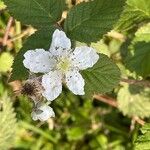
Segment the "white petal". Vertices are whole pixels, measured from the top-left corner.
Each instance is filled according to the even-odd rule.
[[[86,46],[81,46],[83,47],[77,47],[74,51],[71,57],[73,61],[74,66],[78,67],[80,70],[83,70],[93,66],[98,60],[99,58],[99,56],[94,49]]]
[[[68,71],[66,74],[66,83],[68,87],[74,94],[79,95],[84,95],[85,94],[84,90],[84,86],[85,84],[84,80],[81,75],[77,70],[71,70],[73,71]]]
[[[71,46],[71,42],[69,38],[68,39],[65,33],[66,32],[61,31],[57,29],[53,34],[51,47],[50,48],[50,53],[55,56],[59,55],[63,55],[63,54],[68,52],[70,50]]]
[[[55,117],[55,114],[53,110],[50,106],[48,106],[45,104],[40,107],[36,109],[38,110],[34,110],[31,114],[33,120],[36,120],[45,121],[52,117]]]
[[[42,77],[42,85],[44,88],[45,89],[43,93],[42,94],[46,99],[51,101],[55,99],[59,96],[62,91],[62,74],[58,71],[50,71],[50,72]]]
[[[34,110],[31,114],[31,116],[34,121],[38,120],[38,117],[35,111]]]
[[[36,73],[45,73],[50,71],[56,64],[55,60],[52,58],[51,57],[50,52],[46,51],[43,49],[37,49],[35,50],[31,50],[27,51],[24,55],[25,59],[23,61],[24,66],[30,70],[31,72]]]

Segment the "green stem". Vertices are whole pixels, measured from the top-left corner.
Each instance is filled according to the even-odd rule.
[[[105,127],[111,131],[116,132],[116,133],[125,135],[127,138],[128,136],[127,132],[125,132],[121,130],[119,130],[119,129],[109,125],[105,124]]]
[[[24,128],[32,131],[38,134],[39,134],[44,137],[51,141],[52,143],[56,143],[56,140],[49,134],[45,132],[39,128],[37,128],[37,127],[22,121],[20,121],[19,124]]]
[[[18,52],[22,46],[22,39],[20,38],[21,39],[17,39],[15,42],[15,48],[16,52]],[[15,30],[16,28],[16,35],[22,34],[21,33],[21,23],[19,21],[15,21],[16,26]]]

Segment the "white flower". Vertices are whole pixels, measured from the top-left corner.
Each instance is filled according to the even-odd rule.
[[[74,51],[71,48],[71,42],[64,32],[57,29],[54,33],[53,35],[51,47],[50,47],[49,51],[45,51],[44,49],[28,50],[24,55],[25,58],[23,62],[25,67],[29,69],[31,72],[38,73],[45,73],[42,78],[42,85],[45,89],[42,95],[51,101],[58,97],[62,91],[62,82],[65,82],[68,87],[74,94],[79,95],[84,95],[84,87],[85,83],[84,80],[79,72],[79,70],[83,70],[93,66],[98,60],[99,56],[94,49],[86,46],[78,47],[76,47]]]
[[[36,121],[36,120],[45,121],[52,117],[55,117],[55,114],[52,108],[49,106],[45,104],[43,104],[37,108],[36,109],[32,111],[31,115],[33,120]]]

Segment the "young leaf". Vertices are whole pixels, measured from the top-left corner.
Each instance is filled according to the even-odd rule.
[[[64,10],[65,1],[63,0],[4,0],[4,1],[13,17],[20,21],[24,24],[31,25],[37,28],[46,28],[60,20],[62,14],[63,8]]]
[[[8,150],[11,146],[13,143],[15,138],[16,128],[17,126],[16,119],[14,111],[12,107],[12,104],[10,99],[5,92],[4,95],[1,97],[0,102],[0,149],[3,150]]]
[[[144,14],[148,16],[150,15],[150,8],[149,10],[150,6],[150,1],[144,0],[137,0],[139,1],[135,0],[127,0],[127,4],[133,6],[135,6],[133,7],[140,10],[138,11],[140,11]]]
[[[6,8],[6,6],[2,0],[0,0],[0,10],[2,10]]]
[[[135,71],[138,75],[142,75],[140,76],[146,77],[150,75],[150,60],[149,62],[150,58],[150,43],[140,42],[138,44],[137,42],[134,46],[134,48],[133,53],[131,50],[128,57],[126,61],[127,68],[131,70],[131,71]]]
[[[84,2],[72,8],[68,15],[68,16],[65,22],[65,30],[71,38],[78,41],[87,43],[94,42],[98,41],[102,36],[112,29],[113,26],[119,18],[121,12],[123,8],[124,2],[124,0],[96,0],[92,1],[84,3]]]
[[[144,89],[142,87],[133,85],[123,84],[123,87],[119,90],[117,99],[118,101],[118,106],[120,110],[121,111],[122,111],[124,115],[127,115],[131,117],[134,116],[142,117],[142,118],[150,116],[150,100],[149,98],[150,94],[150,90],[148,88]]]
[[[149,23],[147,24],[146,24],[138,29],[136,33],[135,32],[135,37],[134,42],[145,41],[146,42],[150,42],[150,23]]]
[[[136,141],[134,142],[135,150],[149,150],[150,146],[150,124],[145,124],[142,128],[141,130],[142,134],[143,135],[139,135]]]
[[[2,52],[4,53],[1,53],[0,58],[0,72],[6,72],[10,70],[11,68],[11,66],[13,62],[13,57],[10,53],[6,52]]]
[[[92,68],[85,70],[81,72],[83,77],[85,80],[85,89],[86,95],[92,95],[96,93],[104,93],[109,92],[119,83],[120,77],[120,72],[118,68],[106,55],[102,54],[100,54],[100,56],[99,60]]]
[[[138,27],[138,24],[144,21],[149,21],[150,19],[150,1],[148,0],[127,0],[127,4],[121,16],[119,21],[116,26],[116,29],[122,31],[127,31],[135,27]]]
[[[50,46],[53,32],[54,32],[55,28],[51,27],[51,28],[43,30],[40,30],[35,33],[36,34],[31,35],[28,39],[24,44],[22,49],[19,52],[15,58],[12,68],[13,68],[12,73],[11,79],[9,80],[16,80],[20,79],[20,80],[28,78],[28,74],[29,74],[26,68],[24,67],[23,62],[24,57],[23,56],[25,52],[29,50],[33,50],[37,48],[42,48],[46,50],[48,50]]]

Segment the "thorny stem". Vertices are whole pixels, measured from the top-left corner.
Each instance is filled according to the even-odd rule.
[[[134,116],[133,119],[134,120],[143,126],[145,124],[145,120],[144,122],[143,120],[136,116]]]
[[[7,25],[3,39],[3,43],[2,41],[3,46],[7,45],[7,42],[9,34],[10,29],[13,21],[13,17],[10,17],[8,22]]]
[[[127,79],[121,79],[121,82],[125,82],[129,84],[141,85],[146,87],[150,87],[150,81],[146,80],[141,80]]]
[[[27,28],[26,30],[19,34],[18,34],[14,37],[8,40],[8,42],[13,42],[22,38],[25,36],[28,36],[33,34],[36,30],[32,28]]]
[[[99,95],[101,94],[96,95],[96,94],[92,97],[95,99],[105,103],[116,108],[118,108],[117,100],[114,99],[110,97],[105,95]],[[145,121],[136,116],[133,116],[135,117],[131,118],[139,124],[143,126],[145,123]]]
[[[101,94],[97,95],[94,95],[93,98],[97,100],[101,101],[109,105],[117,108],[118,106],[116,100],[105,95],[99,95]]]

